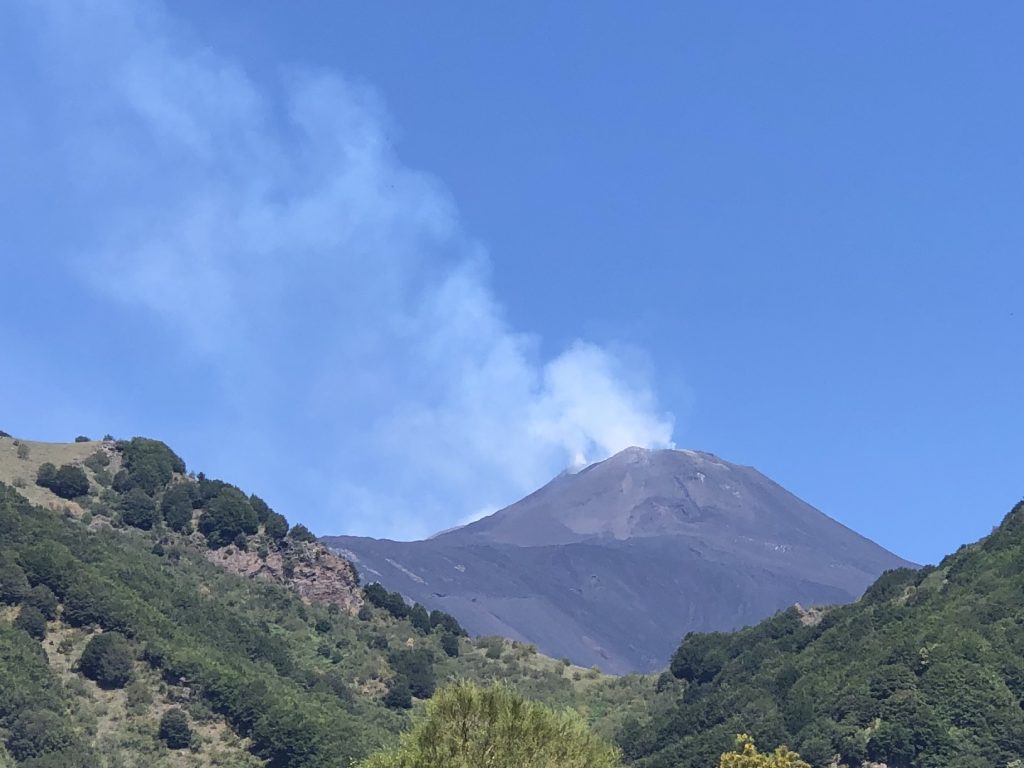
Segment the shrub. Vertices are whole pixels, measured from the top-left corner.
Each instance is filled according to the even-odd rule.
[[[271,510],[265,519],[264,524],[264,530],[266,535],[273,540],[280,542],[286,537],[289,531],[289,525],[286,518],[282,515]]]
[[[71,745],[72,739],[68,727],[60,716],[50,710],[36,710],[21,713],[11,726],[7,744],[8,750],[15,759],[22,762],[65,749]]]
[[[78,435],[80,436],[76,436],[74,442],[77,443],[91,442],[91,440],[88,436],[82,435]]]
[[[30,454],[30,446],[24,442],[20,442],[17,447],[16,455],[18,459],[25,460],[29,458]]]
[[[439,629],[445,632],[459,636],[469,636],[466,631],[453,616],[443,611],[437,610],[433,610],[430,614],[430,625],[433,630]]]
[[[132,670],[132,654],[128,643],[124,636],[116,632],[105,632],[92,638],[87,645],[79,661],[79,671],[88,678],[94,681],[101,687],[107,689],[122,688],[130,681]]]
[[[121,519],[124,524],[144,530],[150,530],[156,522],[157,517],[155,504],[152,498],[141,488],[134,488],[123,497],[121,504]]]
[[[89,489],[89,481],[82,467],[66,464],[56,469],[52,463],[47,462],[41,465],[38,471],[36,483],[50,490],[61,498],[70,499],[88,494]]]
[[[720,760],[720,768],[812,768],[799,755],[785,747],[779,747],[774,752],[765,754],[759,753],[752,739],[746,735],[738,735],[736,739],[736,747],[735,751],[722,754]]]
[[[28,591],[25,595],[24,600],[24,604],[36,608],[48,620],[52,620],[56,618],[56,614],[58,603],[56,596],[50,588],[43,584],[39,584]]]
[[[214,548],[220,548],[232,542],[239,534],[254,535],[258,529],[256,514],[245,495],[238,489],[233,486],[223,485],[217,494],[209,502],[199,521],[199,529],[207,539],[209,545]]]
[[[167,490],[161,499],[160,510],[164,521],[168,527],[175,531],[187,534],[191,533],[193,508],[190,494],[187,485],[178,483]]]
[[[297,542],[315,542],[317,537],[305,526],[301,524],[294,525],[288,534],[288,538]]]
[[[159,724],[159,738],[171,749],[181,749],[186,748],[190,745],[192,738],[192,733],[186,713],[181,708],[173,708],[164,713]]]
[[[106,451],[102,450],[97,450],[84,460],[83,464],[94,472],[98,472],[110,465],[110,458]]]
[[[42,613],[36,608],[30,605],[23,604],[14,623],[15,627],[24,631],[36,640],[44,640],[46,633],[46,619]]]
[[[404,677],[396,677],[391,683],[383,700],[384,705],[390,709],[410,709],[413,703],[409,683]]]
[[[175,473],[184,474],[186,470],[184,461],[179,457],[163,442],[135,436],[129,441],[117,443],[123,457],[124,468],[132,485],[141,488],[151,495],[170,481]]]
[[[0,562],[0,602],[11,604],[18,604],[29,590],[28,580],[22,568],[13,561]]]
[[[421,604],[417,603],[409,610],[409,619],[414,628],[423,633],[429,633],[431,629],[431,625],[429,616],[425,608]]]
[[[445,654],[450,657],[458,657],[460,652],[459,642],[457,636],[446,633],[441,636],[440,645]]]

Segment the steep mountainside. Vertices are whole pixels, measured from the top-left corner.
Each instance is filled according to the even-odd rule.
[[[881,577],[857,603],[810,614],[791,609],[757,626],[732,634],[691,635],[681,644],[670,663],[675,682],[662,679],[650,716],[629,724],[618,736],[630,762],[641,768],[705,768],[742,731],[765,743],[789,743],[815,768],[841,764],[856,768],[883,764],[893,768],[1003,768],[1024,766],[1024,543],[1024,505],[1022,501],[989,537],[944,559],[938,567],[893,571]]]
[[[643,709],[644,687],[637,681],[605,688],[601,676],[539,655],[534,648],[496,638],[468,639],[452,617],[405,604],[397,594],[359,587],[349,562],[324,550],[301,525],[292,527],[259,499],[230,484],[186,472],[185,463],[163,443],[142,438],[52,445],[0,438],[0,765],[31,768],[218,767],[339,768],[394,740],[409,721],[407,712],[447,679],[506,680],[531,697],[570,706],[588,689],[588,712],[611,735],[622,711]]]
[[[734,465],[703,452],[630,448],[575,475],[563,474],[526,498],[480,521],[420,542],[401,542],[342,536],[323,538],[325,544],[352,559],[368,581],[377,580],[414,600],[455,615],[472,632],[504,635],[537,644],[543,652],[614,672],[655,669],[664,665],[679,638],[689,631],[726,630],[748,625],[797,602],[807,605],[842,603],[855,599],[885,569],[911,565],[831,519],[749,467]]]

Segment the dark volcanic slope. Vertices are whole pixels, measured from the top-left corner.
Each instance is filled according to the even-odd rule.
[[[650,451],[632,447],[575,475],[562,475],[526,498],[480,521],[421,542],[398,542],[355,537],[326,537],[323,542],[354,559],[367,582],[376,580],[429,607],[453,613],[472,633],[502,635],[536,643],[543,652],[612,672],[645,671],[663,666],[683,635],[690,630],[726,630],[750,624],[798,601],[804,605],[853,601],[884,570],[909,564],[813,508],[753,469],[727,463],[710,454],[676,450]]]

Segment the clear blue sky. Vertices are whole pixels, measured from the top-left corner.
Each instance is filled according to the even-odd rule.
[[[420,536],[513,500],[574,461],[596,459],[631,442],[700,448],[757,468],[824,511],[908,558],[928,562],[987,532],[1024,493],[1024,105],[1023,7],[1014,3],[863,3],[842,8],[814,3],[363,3],[93,3],[89,11],[17,0],[0,7],[0,241],[3,278],[1,428],[26,438],[69,439],[78,433],[162,436],[195,468],[239,483],[318,532]]]

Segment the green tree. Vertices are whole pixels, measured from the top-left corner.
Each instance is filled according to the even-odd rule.
[[[288,534],[288,538],[298,542],[315,542],[317,537],[305,526],[301,524],[294,525]]]
[[[56,469],[49,462],[40,466],[37,476],[37,484],[50,490],[61,498],[70,499],[86,495],[89,490],[89,480],[82,467],[66,464]]]
[[[758,751],[753,740],[748,735],[739,735],[736,739],[736,747],[734,751],[722,754],[718,768],[811,768],[811,766],[802,760],[798,754],[785,747],[779,747],[772,753],[763,754]]]
[[[122,454],[124,469],[132,486],[141,488],[151,495],[170,481],[175,473],[184,474],[186,469],[184,461],[179,457],[163,442],[139,437],[117,443]]]
[[[29,590],[29,584],[24,571],[19,565],[10,560],[0,561],[0,602],[11,604],[18,604]]]
[[[199,528],[212,548],[218,548],[228,545],[240,534],[253,535],[258,531],[257,517],[247,497],[239,489],[229,485],[223,485],[215,497],[210,499],[199,521]]]
[[[186,748],[191,744],[192,734],[187,715],[181,708],[173,708],[166,711],[161,718],[159,725],[159,737],[171,749],[181,749]]]
[[[121,519],[124,524],[144,530],[150,530],[155,523],[157,518],[155,502],[143,489],[136,487],[125,494],[121,501]]]
[[[275,541],[279,542],[285,539],[289,531],[289,525],[287,519],[282,515],[270,509],[264,521],[264,529],[266,536]]]
[[[414,628],[424,633],[429,633],[431,629],[430,618],[425,608],[420,603],[415,603],[409,612],[409,619]]]
[[[442,649],[448,657],[458,657],[460,653],[459,641],[456,635],[448,633],[441,634],[440,644]]]
[[[46,619],[42,613],[36,608],[32,606],[23,604],[14,623],[15,627],[24,631],[36,640],[44,640],[46,633]]]
[[[23,762],[65,749],[73,742],[68,727],[60,716],[54,712],[45,709],[25,712],[19,715],[11,725],[7,745],[9,751],[16,760]]]
[[[373,756],[360,764],[360,768],[520,768],[613,768],[620,765],[619,752],[592,733],[579,715],[569,711],[555,712],[539,704],[527,701],[511,688],[503,685],[482,688],[470,683],[458,683],[440,691],[427,705],[426,713],[401,740],[397,748]]]
[[[83,675],[94,681],[103,688],[108,689],[122,688],[131,680],[133,658],[129,644],[124,636],[115,632],[105,632],[92,638],[87,645],[79,661],[79,669]]]
[[[168,527],[175,531],[187,534],[191,533],[193,508],[192,501],[187,485],[183,483],[178,483],[169,488],[164,494],[161,500],[160,511],[164,521]]]

